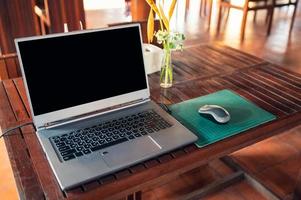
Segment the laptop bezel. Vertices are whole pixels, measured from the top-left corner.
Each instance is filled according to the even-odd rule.
[[[123,104],[129,102],[134,102],[138,100],[148,100],[150,95],[148,79],[145,68],[145,63],[143,51],[143,46],[141,30],[140,24],[134,23],[136,24],[131,24],[118,26],[101,28],[97,29],[76,31],[64,33],[59,33],[40,36],[36,36],[20,38],[15,39],[15,44],[24,84],[32,115],[33,121],[37,129],[51,123],[58,121],[63,121],[66,119],[70,119],[100,110],[111,107]],[[130,28],[133,27],[139,27],[141,50],[142,52],[144,69],[146,82],[146,88],[141,90],[120,95],[92,102],[71,107],[55,111],[37,115],[35,115],[33,108],[30,94],[27,83],[26,76],[22,62],[22,58],[19,47],[19,42],[30,41],[58,37],[66,36],[70,35],[83,34],[95,32],[111,30],[125,28]],[[41,95],[43,95],[43,92],[48,92],[41,90]]]

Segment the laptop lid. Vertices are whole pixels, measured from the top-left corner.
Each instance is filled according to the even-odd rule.
[[[149,92],[147,76],[145,72],[142,47],[141,32],[139,24],[113,27],[95,30],[89,30],[30,37],[17,39],[15,41],[16,46],[26,90],[30,105],[34,122],[37,128],[53,122],[75,117],[99,110],[128,102],[149,98]]]

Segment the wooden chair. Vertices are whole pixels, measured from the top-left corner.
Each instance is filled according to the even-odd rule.
[[[213,0],[200,0],[200,15],[206,17],[208,17],[208,29],[210,28],[211,22],[212,9],[213,5]],[[190,0],[186,0],[186,9],[187,10],[188,10],[190,6]],[[187,11],[186,11],[186,15],[187,13]]]
[[[298,4],[299,0],[275,0],[275,7],[277,8],[287,6],[294,6],[294,10],[292,15],[290,27],[289,33],[291,33],[291,32],[293,28],[294,23],[297,10],[298,6]]]
[[[147,20],[144,20],[140,21],[136,21],[126,22],[116,23],[108,24],[109,27],[113,26],[122,25],[137,23],[139,23],[141,27],[142,37],[143,43],[148,43],[147,34]],[[155,20],[154,26],[154,30],[157,31],[160,29],[160,24],[159,20]],[[150,43],[154,45],[155,45],[161,48],[162,48],[162,45],[158,44],[156,39],[154,36],[153,42]]]
[[[34,11],[36,15],[39,22],[40,28],[40,32],[43,36],[44,35],[49,33],[51,28],[50,17],[49,12],[48,1],[42,0],[38,1],[36,1],[36,5],[34,7]]]
[[[208,15],[208,28],[210,28],[211,22],[212,9],[213,5],[213,0],[201,0],[201,15],[206,16],[207,16],[207,13]],[[209,11],[208,9],[209,7]],[[207,12],[208,10],[208,13]]]
[[[243,12],[243,18],[241,24],[240,39],[243,40],[245,35],[245,29],[247,18],[248,12],[251,11],[263,10],[267,10],[269,14],[268,25],[267,31],[267,35],[269,35],[271,30],[272,25],[273,15],[275,3],[276,0],[245,0],[245,2],[241,5],[239,5],[233,4],[231,0],[220,0],[219,3],[218,22],[217,30],[219,33],[221,24],[222,16],[222,12],[223,8],[228,8],[230,12],[230,8],[242,10]]]
[[[264,9],[268,11],[267,19],[266,21],[268,22],[267,35],[269,35],[271,31],[273,19],[274,9],[279,7],[290,6],[294,6],[294,9],[293,13],[289,32],[291,33],[293,27],[296,14],[299,0],[245,0],[243,6],[232,5],[231,0],[220,0],[218,19],[218,33],[220,30],[222,14],[222,9],[223,7],[227,7],[229,9],[233,8],[243,10],[243,17],[241,25],[241,31],[240,36],[241,42],[244,38],[245,34],[245,28],[247,17],[248,11],[253,11],[255,12],[254,21],[255,19],[257,10],[262,10]]]
[[[294,23],[297,10],[298,5],[298,1],[300,0],[276,0],[275,3],[274,8],[280,8],[286,6],[292,6],[290,5],[294,6],[294,9],[291,21],[291,23],[289,32],[290,34],[293,28]],[[254,22],[256,17],[256,12],[255,10],[254,17]],[[267,19],[269,18],[269,14],[268,12]]]
[[[22,76],[21,73],[18,58],[16,53],[12,54],[0,55],[0,80],[10,79],[13,78],[20,77]]]

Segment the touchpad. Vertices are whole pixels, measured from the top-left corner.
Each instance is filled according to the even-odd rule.
[[[149,136],[145,137],[137,138],[136,139],[131,141],[132,142],[127,142],[119,144],[118,145],[108,149],[104,152],[102,152],[103,156],[103,158],[109,167],[113,167],[112,168],[139,161],[143,159],[146,156],[160,150],[162,148]]]

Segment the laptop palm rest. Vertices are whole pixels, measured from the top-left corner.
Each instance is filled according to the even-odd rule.
[[[161,149],[160,145],[152,138],[149,136],[145,137],[138,138],[129,142],[124,143],[120,144],[117,146],[110,148],[103,152],[102,153],[103,158],[106,163],[109,167],[114,168],[125,164],[126,163],[131,164],[129,163],[138,162],[143,159],[145,155],[151,154]]]

